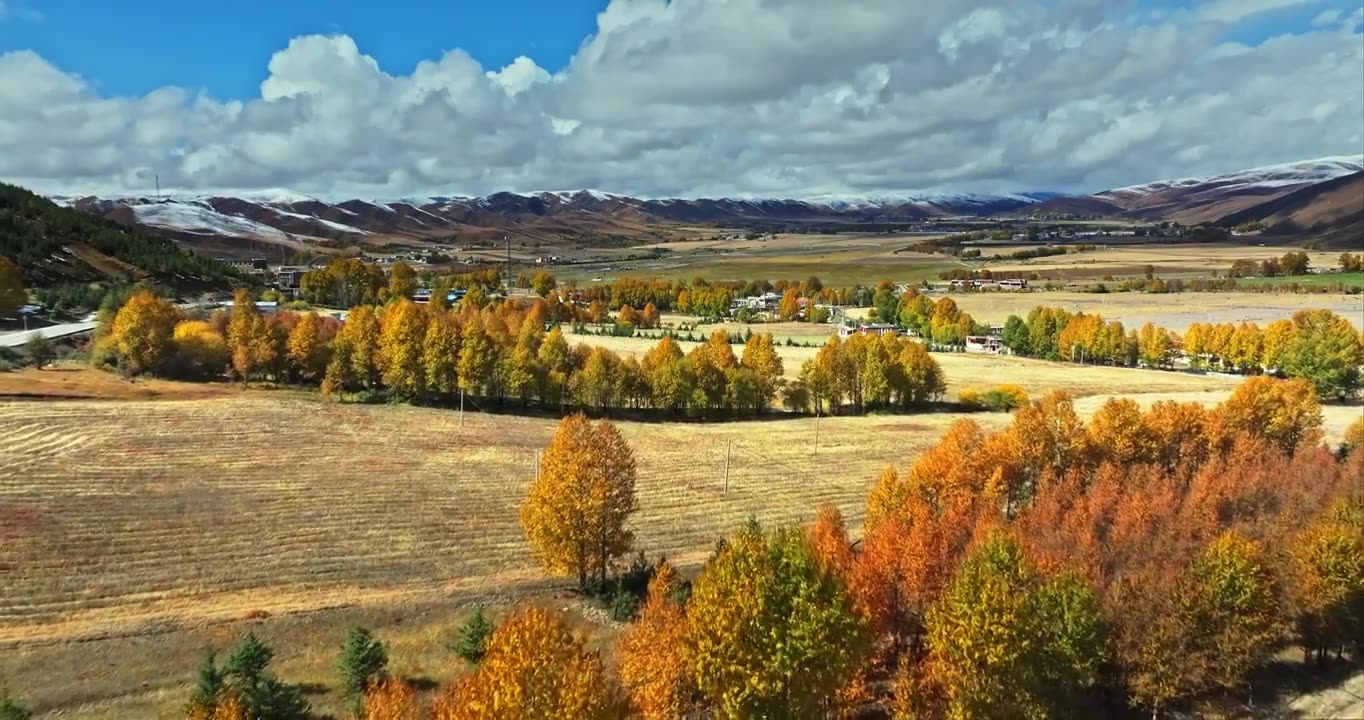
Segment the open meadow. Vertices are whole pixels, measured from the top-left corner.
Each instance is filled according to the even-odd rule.
[[[281,673],[309,688],[314,706],[335,712],[334,651],[350,624],[363,623],[393,643],[395,670],[425,683],[446,680],[459,668],[444,646],[472,602],[503,607],[522,597],[570,609],[599,640],[614,632],[612,624],[565,591],[569,583],[543,574],[520,533],[517,511],[556,419],[421,408],[335,404],[305,393],[157,381],[158,399],[144,399],[133,383],[89,370],[0,373],[0,394],[19,398],[38,376],[61,375],[70,399],[0,401],[0,477],[0,512],[5,518],[0,558],[0,675],[26,688],[36,709],[56,718],[166,717],[182,704],[197,661],[208,647],[224,648],[249,627],[276,641]],[[807,522],[821,502],[837,505],[857,532],[866,495],[881,468],[909,463],[960,415],[936,414],[785,418],[719,423],[619,421],[638,463],[637,546],[651,556],[668,555],[686,571],[703,562],[716,542],[751,516],[770,524]],[[1012,358],[938,354],[953,389],[1015,381],[1034,394],[1065,387],[1081,395],[1149,393],[1144,398],[1222,399],[1239,379],[1117,368],[1077,367]],[[810,348],[782,348],[789,373]],[[989,429],[1009,422],[1006,414],[974,414]],[[581,338],[625,348],[639,339]],[[180,389],[214,389],[213,397],[175,394]]]
[[[935,279],[945,270],[967,267],[964,263],[948,256],[896,251],[934,236],[924,235],[846,234],[827,235],[782,234],[766,240],[694,240],[663,243],[646,247],[666,249],[671,253],[665,258],[627,262],[612,266],[597,264],[555,268],[556,278],[589,285],[599,278],[603,281],[627,278],[661,279],[686,281],[698,276],[714,281],[744,281],[756,279],[804,279],[813,275],[832,287],[871,284],[887,277],[906,283]]]
[[[959,307],[980,322],[1003,324],[1013,313],[1025,318],[1032,308],[1039,306],[1058,307],[1071,312],[1096,313],[1109,320],[1118,320],[1133,330],[1148,321],[1182,333],[1192,323],[1228,323],[1251,322],[1264,325],[1275,320],[1285,319],[1301,309],[1328,309],[1354,322],[1357,327],[1364,326],[1364,295],[1231,292],[1227,293],[1195,292],[1152,294],[1134,292],[1118,293],[1091,293],[1056,291],[990,292],[954,293],[949,295]],[[865,315],[865,309],[850,311],[850,315]]]

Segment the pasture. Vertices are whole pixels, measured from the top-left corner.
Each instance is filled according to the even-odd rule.
[[[1263,293],[1199,293],[1189,292],[1173,294],[1049,292],[1039,291],[1020,293],[1002,292],[960,293],[950,295],[959,307],[981,322],[1003,324],[1012,313],[1024,318],[1032,308],[1040,305],[1058,307],[1074,312],[1098,313],[1107,319],[1120,321],[1130,328],[1136,328],[1148,321],[1182,333],[1192,323],[1254,322],[1261,325],[1289,317],[1297,311],[1307,309],[1329,309],[1354,321],[1358,327],[1364,315],[1364,295]]]
[[[460,668],[444,646],[472,602],[502,607],[525,598],[572,610],[597,639],[612,634],[612,624],[563,590],[572,583],[544,575],[522,539],[517,511],[556,419],[417,408],[334,404],[307,393],[158,382],[159,399],[142,399],[135,384],[88,370],[70,370],[62,379],[73,399],[0,401],[0,513],[5,519],[0,559],[0,672],[42,712],[80,718],[165,717],[183,703],[196,665],[206,648],[226,649],[248,627],[277,644],[279,673],[312,689],[311,701],[322,711],[341,711],[334,689],[334,653],[349,626],[364,623],[393,644],[394,670],[426,682],[445,681]],[[839,506],[855,530],[860,525],[865,495],[882,467],[909,463],[960,416],[945,414],[770,419],[723,423],[619,422],[638,462],[637,546],[651,556],[666,555],[686,569],[698,567],[719,540],[751,516],[768,524],[805,522],[822,502]],[[1175,393],[1181,398],[1221,399],[1237,379],[1116,368],[1076,367],[1012,358],[938,354],[955,390],[1015,381],[1035,394],[1061,387],[1080,393]],[[55,371],[0,374],[10,388]],[[809,348],[781,348],[790,374]],[[1009,422],[1005,414],[974,414],[989,429]],[[582,337],[618,346],[649,340]],[[213,388],[214,397],[177,394],[193,387]]]

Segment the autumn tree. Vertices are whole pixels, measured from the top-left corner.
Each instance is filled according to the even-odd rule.
[[[784,371],[782,360],[775,349],[772,334],[758,333],[749,338],[745,345],[740,365],[752,372],[757,385],[758,410],[762,412],[768,408],[776,392]]]
[[[492,635],[486,655],[474,673],[460,677],[436,698],[433,720],[525,720],[529,718],[572,718],[584,720],[614,720],[626,717],[627,706],[618,690],[608,676],[597,653],[585,649],[583,640],[572,633],[562,620],[539,608],[527,607],[514,612]]]
[[[1098,678],[1098,671],[1106,651],[1106,639],[1096,599],[1087,586],[1068,575],[1045,581],[1024,557],[1020,546],[1000,531],[994,532],[965,560],[942,601],[927,615],[929,655],[941,674],[951,717],[1006,717],[1043,718],[1075,716],[1072,706]]]
[[[633,327],[639,326],[640,320],[639,314],[631,305],[623,305],[618,312],[617,321],[622,324],[627,324]]]
[[[679,587],[677,574],[666,561],[659,564],[648,586],[648,594],[638,620],[625,629],[617,642],[616,653],[620,663],[620,677],[634,708],[644,720],[673,720],[684,716],[694,691],[689,660],[686,654],[686,609],[674,599]]]
[[[555,289],[557,284],[555,278],[547,272],[543,271],[537,271],[531,277],[531,287],[534,292],[541,297],[548,297]]]
[[[425,386],[428,392],[441,397],[451,397],[458,389],[458,367],[460,351],[460,331],[453,317],[447,312],[441,312],[428,317],[425,335],[422,341],[422,365],[425,370]]]
[[[1320,441],[1322,416],[1319,402],[1312,386],[1307,381],[1298,379],[1285,381],[1261,376],[1251,378],[1240,384],[1228,399],[1221,405],[1221,418],[1226,429],[1265,438],[1273,443],[1285,454],[1290,454],[1302,444],[1314,445]]]
[[[563,419],[541,460],[535,480],[521,509],[521,521],[529,543],[545,565],[553,572],[577,576],[580,588],[587,589],[589,576],[604,584],[610,563],[630,550],[634,534],[626,525],[626,520],[638,507],[635,495],[635,465],[632,451],[613,424],[607,421],[593,423],[580,413]]]
[[[1122,465],[1130,465],[1156,461],[1158,449],[1158,439],[1155,433],[1146,423],[1146,419],[1139,404],[1130,398],[1110,398],[1095,414],[1088,423],[1089,442],[1095,453],[1112,462]]]
[[[423,343],[426,335],[427,314],[418,305],[404,298],[386,308],[382,318],[378,350],[378,356],[384,384],[393,392],[406,397],[412,397],[422,393],[427,375],[423,365],[424,353]]]
[[[650,302],[644,306],[639,323],[639,327],[648,329],[660,327],[660,316],[659,309],[654,303]]]
[[[335,343],[338,349],[344,348],[343,356],[349,365],[348,371],[353,378],[370,390],[378,385],[381,370],[379,349],[381,333],[380,322],[372,306],[362,305],[351,309],[347,314],[345,322],[337,336]]]
[[[1306,661],[1324,662],[1330,649],[1340,650],[1349,643],[1364,644],[1364,504],[1358,499],[1340,498],[1320,514],[1296,539],[1290,551],[1293,564],[1291,593],[1299,643],[1303,649]]]
[[[229,358],[226,341],[223,337],[213,330],[208,322],[186,320],[176,324],[173,334],[175,372],[178,376],[195,379],[218,377],[226,370]]]
[[[462,331],[460,343],[460,352],[457,366],[458,384],[460,390],[471,395],[480,396],[484,395],[491,389],[493,373],[498,361],[497,347],[481,322],[473,321],[465,324]]]
[[[322,335],[322,319],[314,313],[304,312],[289,334],[287,356],[291,370],[296,378],[306,381],[317,380],[321,378],[330,359],[330,350]]]
[[[416,272],[405,262],[399,261],[392,266],[388,274],[387,299],[391,301],[411,298],[418,288],[418,280]]]
[[[368,688],[363,697],[363,709],[359,717],[363,720],[421,720],[424,716],[420,713],[415,691],[409,683],[398,677],[390,677],[375,681]]]
[[[128,373],[135,374],[158,371],[169,358],[174,346],[174,331],[180,314],[170,302],[145,290],[136,293],[124,304],[115,317],[110,335]]]
[[[699,693],[726,717],[815,717],[830,711],[838,690],[846,685],[862,661],[865,650],[865,629],[840,578],[822,568],[801,529],[784,529],[765,534],[756,527],[748,527],[733,538],[705,568],[694,586],[687,614],[687,650]]]
[[[1152,368],[1164,368],[1169,366],[1173,347],[1170,332],[1147,321],[1141,328],[1138,335],[1139,357],[1142,363]]]
[[[1188,659],[1192,667],[1205,669],[1208,686],[1230,689],[1242,686],[1252,670],[1271,657],[1283,633],[1276,582],[1260,550],[1254,543],[1235,533],[1224,533],[1215,540],[1194,563],[1191,574],[1190,599],[1197,634],[1193,654]]]
[[[1332,398],[1353,396],[1358,390],[1360,385],[1359,365],[1364,364],[1364,348],[1361,344],[1360,333],[1348,320],[1328,310],[1303,310],[1294,315],[1292,321],[1295,327],[1294,339],[1281,358],[1280,369],[1290,377],[1303,379],[1311,383],[1320,397]]]
[[[778,316],[781,321],[789,321],[796,320],[799,310],[799,295],[796,288],[788,288],[783,294],[778,307]]]

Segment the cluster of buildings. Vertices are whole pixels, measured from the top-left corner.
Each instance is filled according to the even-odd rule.
[[[990,279],[959,279],[950,281],[950,288],[954,290],[969,290],[988,291],[992,290],[1009,291],[1022,291],[1028,289],[1028,280],[1020,278],[998,280]]]

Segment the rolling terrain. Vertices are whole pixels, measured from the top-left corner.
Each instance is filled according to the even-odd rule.
[[[1029,209],[1034,217],[1066,216],[1144,221],[1171,221],[1186,224],[1204,223],[1232,227],[1257,220],[1266,226],[1265,234],[1274,238],[1312,240],[1328,247],[1357,248],[1364,239],[1364,156],[1351,156],[1276,165],[1209,177],[1194,177],[1161,181],[1114,189],[1086,196],[1052,198]]]

